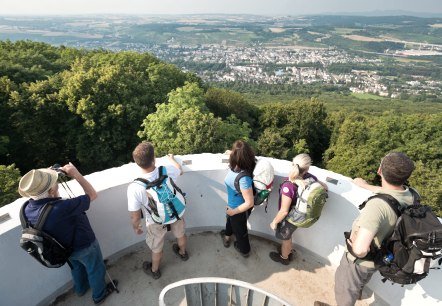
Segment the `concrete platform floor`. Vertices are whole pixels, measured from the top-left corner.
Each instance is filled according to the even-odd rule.
[[[277,243],[255,236],[251,236],[251,242],[252,250],[249,258],[244,258],[234,249],[233,244],[228,248],[224,248],[219,233],[215,232],[188,234],[188,250],[190,257],[188,261],[183,262],[173,253],[172,248],[173,241],[165,241],[163,258],[161,266],[162,277],[156,281],[142,271],[142,262],[150,259],[150,251],[144,242],[134,246],[131,252],[108,264],[108,271],[112,278],[119,281],[119,293],[115,292],[107,298],[102,305],[117,306],[123,305],[140,306],[153,306],[158,305],[158,298],[161,291],[168,284],[184,279],[198,277],[221,277],[235,279],[250,283],[284,299],[293,305],[313,305],[316,300],[335,306],[334,291],[334,269],[322,263],[309,254],[298,250],[297,255],[293,262],[287,266],[272,261],[268,256],[269,252],[276,249]],[[94,305],[90,289],[83,297],[77,297],[72,289],[58,297],[52,305],[61,306]],[[377,305],[386,305],[382,302],[374,300],[372,294],[364,292],[366,299],[357,302],[356,306]]]

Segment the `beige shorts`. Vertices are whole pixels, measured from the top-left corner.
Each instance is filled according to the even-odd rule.
[[[148,224],[147,227],[146,242],[152,252],[157,253],[162,252],[164,244],[164,238],[167,232],[167,226],[159,224]],[[181,219],[171,224],[170,225],[171,231],[175,238],[182,238],[185,234],[185,224],[184,219]]]

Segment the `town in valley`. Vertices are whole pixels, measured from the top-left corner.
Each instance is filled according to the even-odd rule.
[[[0,39],[13,41],[26,39],[46,42],[55,45],[91,49],[106,49],[114,51],[125,51],[148,52],[166,62],[175,64],[183,70],[194,72],[206,82],[227,84],[232,83],[288,85],[297,84],[334,87],[351,92],[399,99],[413,97],[417,99],[440,102],[442,91],[442,18],[429,18],[406,16],[363,17],[359,16],[284,16],[276,17],[245,15],[192,15],[172,16],[73,16],[60,17],[0,16]]]

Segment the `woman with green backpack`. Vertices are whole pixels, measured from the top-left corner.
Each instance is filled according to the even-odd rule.
[[[279,210],[270,225],[270,226],[275,232],[275,237],[281,240],[281,245],[278,249],[278,252],[270,252],[269,255],[271,259],[284,265],[288,265],[293,258],[295,252],[292,248],[292,235],[298,226],[294,225],[289,214],[298,205],[299,189],[305,190],[307,185],[311,184],[311,182],[318,182],[326,192],[327,188],[327,185],[317,179],[318,178],[308,172],[312,162],[310,156],[304,153],[294,157],[288,178],[280,185],[280,195],[278,205]]]

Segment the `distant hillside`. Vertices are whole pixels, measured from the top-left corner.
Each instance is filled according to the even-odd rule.
[[[347,15],[354,16],[365,16],[370,17],[377,16],[377,17],[384,16],[382,17],[389,16],[410,16],[426,18],[440,18],[442,17],[442,13],[426,12],[419,12],[400,10],[373,10],[375,11],[355,12],[329,12],[323,15],[334,15],[343,16]]]
[[[372,95],[358,96],[367,100],[341,96],[337,94],[317,97],[309,94],[282,102],[264,103],[258,107],[237,92],[210,87],[193,74],[166,63],[145,52],[113,52],[101,49],[91,50],[52,46],[47,44],[28,41],[0,42],[0,206],[17,197],[17,186],[20,175],[31,169],[72,162],[85,174],[121,165],[130,161],[133,148],[141,141],[152,141],[159,157],[168,154],[217,153],[226,151],[236,139],[247,139],[258,155],[290,160],[299,153],[309,153],[316,165],[350,177],[363,177],[372,183],[380,183],[376,173],[380,160],[388,151],[403,151],[416,162],[416,170],[409,183],[421,193],[423,200],[441,214],[442,184],[441,159],[442,137],[442,113],[400,113],[401,107],[417,106],[425,107],[429,104],[392,103],[387,99],[371,101]],[[336,112],[328,113],[326,106],[332,99],[338,100]],[[373,113],[373,104],[386,111]],[[306,87],[305,94],[315,87]]]

